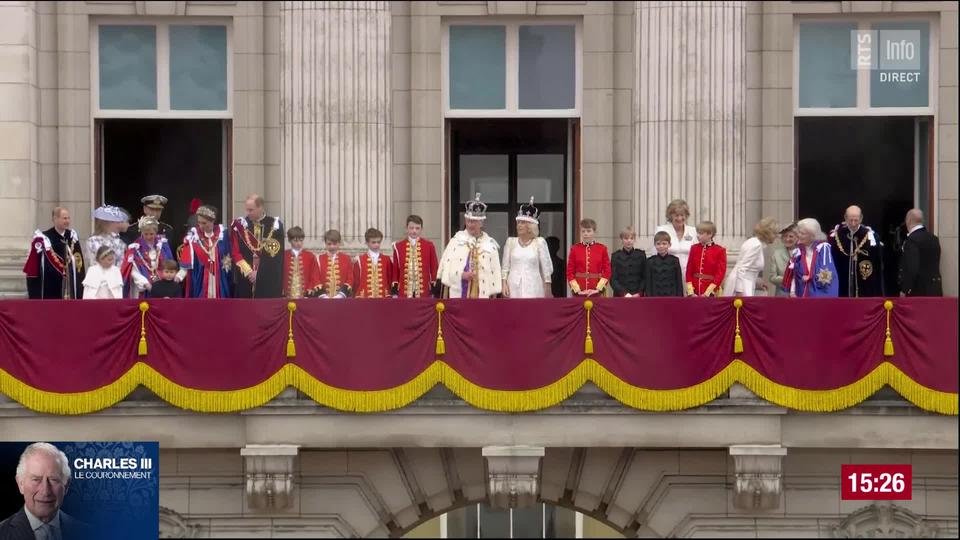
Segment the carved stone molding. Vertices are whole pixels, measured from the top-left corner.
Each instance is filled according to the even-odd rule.
[[[487,466],[487,487],[489,504],[494,508],[499,509],[528,507],[536,503],[540,489],[540,463],[545,453],[544,447],[522,446],[488,446],[481,450]]]
[[[198,531],[198,526],[190,524],[185,518],[178,513],[165,507],[159,507],[159,538],[195,538]]]
[[[294,473],[299,446],[295,445],[248,445],[240,450],[244,459],[246,484],[245,491],[248,507],[255,510],[273,510],[291,508],[293,503]]]
[[[779,508],[782,489],[782,461],[788,450],[778,445],[736,445],[729,448],[730,455],[734,457],[736,479],[735,483],[734,506],[738,508],[754,510],[762,509],[766,510]]]
[[[832,529],[835,538],[935,538],[937,534],[936,526],[926,523],[923,518],[904,508],[888,502],[879,502],[860,509],[852,513],[844,520]]]

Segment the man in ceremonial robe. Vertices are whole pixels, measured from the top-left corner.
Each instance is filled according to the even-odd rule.
[[[402,298],[416,298],[430,296],[438,293],[438,261],[436,249],[433,243],[421,237],[423,222],[422,217],[415,215],[410,215],[407,219],[407,238],[395,243],[392,256],[392,263],[394,276],[391,291],[393,295]]]
[[[440,260],[438,272],[450,298],[490,298],[502,293],[502,279],[498,242],[482,230],[487,206],[480,199],[478,192],[474,200],[466,203],[465,222],[465,229],[457,232],[447,245]]]
[[[76,231],[69,228],[71,221],[70,213],[66,208],[58,207],[53,209],[52,215],[53,227],[45,231],[35,231],[23,270],[26,276],[29,299],[78,299],[82,297],[82,283],[85,277],[85,268],[81,245]]]
[[[217,213],[213,207],[204,205],[196,211],[198,225],[188,231],[180,251],[181,272],[177,276],[178,280],[185,278],[185,288],[187,296],[191,298],[230,298],[232,291],[232,279],[231,274],[233,263],[229,231],[223,224],[216,224]]]
[[[279,217],[267,216],[264,207],[264,199],[256,194],[251,194],[245,201],[246,217],[236,218],[231,226],[232,251],[236,283],[235,298],[276,298],[282,296],[282,284],[284,241],[284,229]]]
[[[168,201],[166,197],[159,195],[147,195],[140,200],[143,205],[143,217],[151,217],[156,219],[159,224],[157,234],[171,242],[179,241],[173,237],[173,227],[170,225],[161,221],[161,215]],[[121,236],[125,243],[130,244],[136,242],[141,235],[140,226],[140,220],[130,226]]]
[[[163,261],[174,258],[167,238],[159,234],[159,222],[155,217],[145,216],[138,221],[138,229],[141,233],[137,240],[129,245],[121,265],[121,273],[125,282],[125,296],[132,298],[151,297],[150,290],[153,284],[161,279]]]
[[[875,297],[884,295],[884,288],[882,253],[883,245],[878,236],[872,228],[862,224],[862,210],[857,206],[851,206],[845,211],[844,223],[838,225],[830,232],[828,237],[837,271],[839,297]]]
[[[345,298],[352,295],[354,286],[352,262],[349,256],[339,251],[342,238],[338,230],[332,229],[325,232],[324,237],[326,250],[318,256],[318,263],[320,271],[320,287],[316,295],[321,298]]]
[[[287,230],[287,237],[291,247],[285,251],[284,258],[283,283],[283,295],[288,298],[301,298],[314,293],[320,288],[320,271],[316,255],[312,252],[303,248],[305,234],[302,228],[296,225]]]

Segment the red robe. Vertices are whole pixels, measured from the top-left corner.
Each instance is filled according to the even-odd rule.
[[[611,274],[610,258],[606,246],[598,242],[587,244],[581,242],[571,246],[567,260],[566,273],[566,280],[575,294],[583,290],[592,289],[602,291],[610,280]]]
[[[692,245],[688,261],[685,277],[687,294],[694,294],[698,296],[719,296],[721,292],[721,286],[726,273],[727,257],[725,248],[712,242],[705,246],[700,243]]]
[[[352,262],[349,256],[339,252],[332,257],[326,250],[318,256],[318,261],[320,276],[320,287],[328,296],[332,297],[341,292],[346,296],[351,296],[354,287],[353,278]]]
[[[283,296],[289,298],[302,298],[308,293],[319,288],[321,281],[320,268],[315,254],[305,249],[301,250],[299,256],[294,258],[292,249],[288,249],[284,252],[282,291]]]
[[[390,296],[391,278],[394,274],[392,264],[389,258],[381,253],[375,264],[368,252],[359,256],[353,268],[353,281],[355,288],[355,298],[385,298]]]
[[[409,238],[395,243],[392,258],[392,265],[393,269],[392,284],[397,287],[398,295],[402,298],[430,296],[431,286],[438,278],[438,258],[434,243],[421,238],[416,241],[414,251],[411,253]],[[412,265],[412,268],[419,279],[415,281],[410,279],[411,269],[408,264]]]

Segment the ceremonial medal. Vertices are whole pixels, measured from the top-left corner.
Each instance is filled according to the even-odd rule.
[[[223,270],[228,272],[231,270],[232,266],[232,259],[230,255],[225,255],[222,259],[222,264],[221,262],[222,268]]]
[[[819,284],[824,285],[829,285],[832,281],[833,277],[833,273],[827,268],[823,268],[817,272],[816,278]]]
[[[873,267],[871,261],[867,260],[868,261],[861,261],[858,266],[860,274],[862,280],[866,280],[872,275],[873,271]]]
[[[281,250],[281,245],[276,239],[272,238],[267,238],[261,243],[262,249],[267,254],[271,257],[277,256]]]

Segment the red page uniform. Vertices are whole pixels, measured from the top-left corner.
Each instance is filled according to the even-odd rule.
[[[685,277],[687,293],[701,296],[710,295],[719,296],[721,292],[721,285],[725,276],[727,260],[726,249],[712,242],[706,245],[699,243],[692,246],[688,260]]]
[[[416,298],[430,296],[431,288],[438,277],[438,258],[434,243],[421,238],[413,242],[408,238],[396,243],[392,254],[393,284],[396,288],[396,294],[402,298]]]
[[[339,295],[346,297],[351,295],[353,290],[353,279],[352,262],[349,256],[340,252],[332,256],[326,251],[319,255],[318,259],[320,274],[320,296],[327,296],[331,297]]]
[[[316,255],[304,248],[297,253],[292,249],[287,249],[284,254],[283,267],[283,296],[289,298],[302,298],[319,289],[321,281],[320,276],[320,270]]]
[[[368,253],[359,256],[353,270],[353,280],[355,288],[355,296],[359,298],[384,298],[389,297],[393,274],[392,264],[389,258],[382,254],[373,255]]]
[[[566,279],[575,294],[583,290],[593,289],[601,292],[609,281],[611,274],[610,260],[606,246],[598,242],[592,242],[588,244],[581,242],[571,246],[566,267]]]

